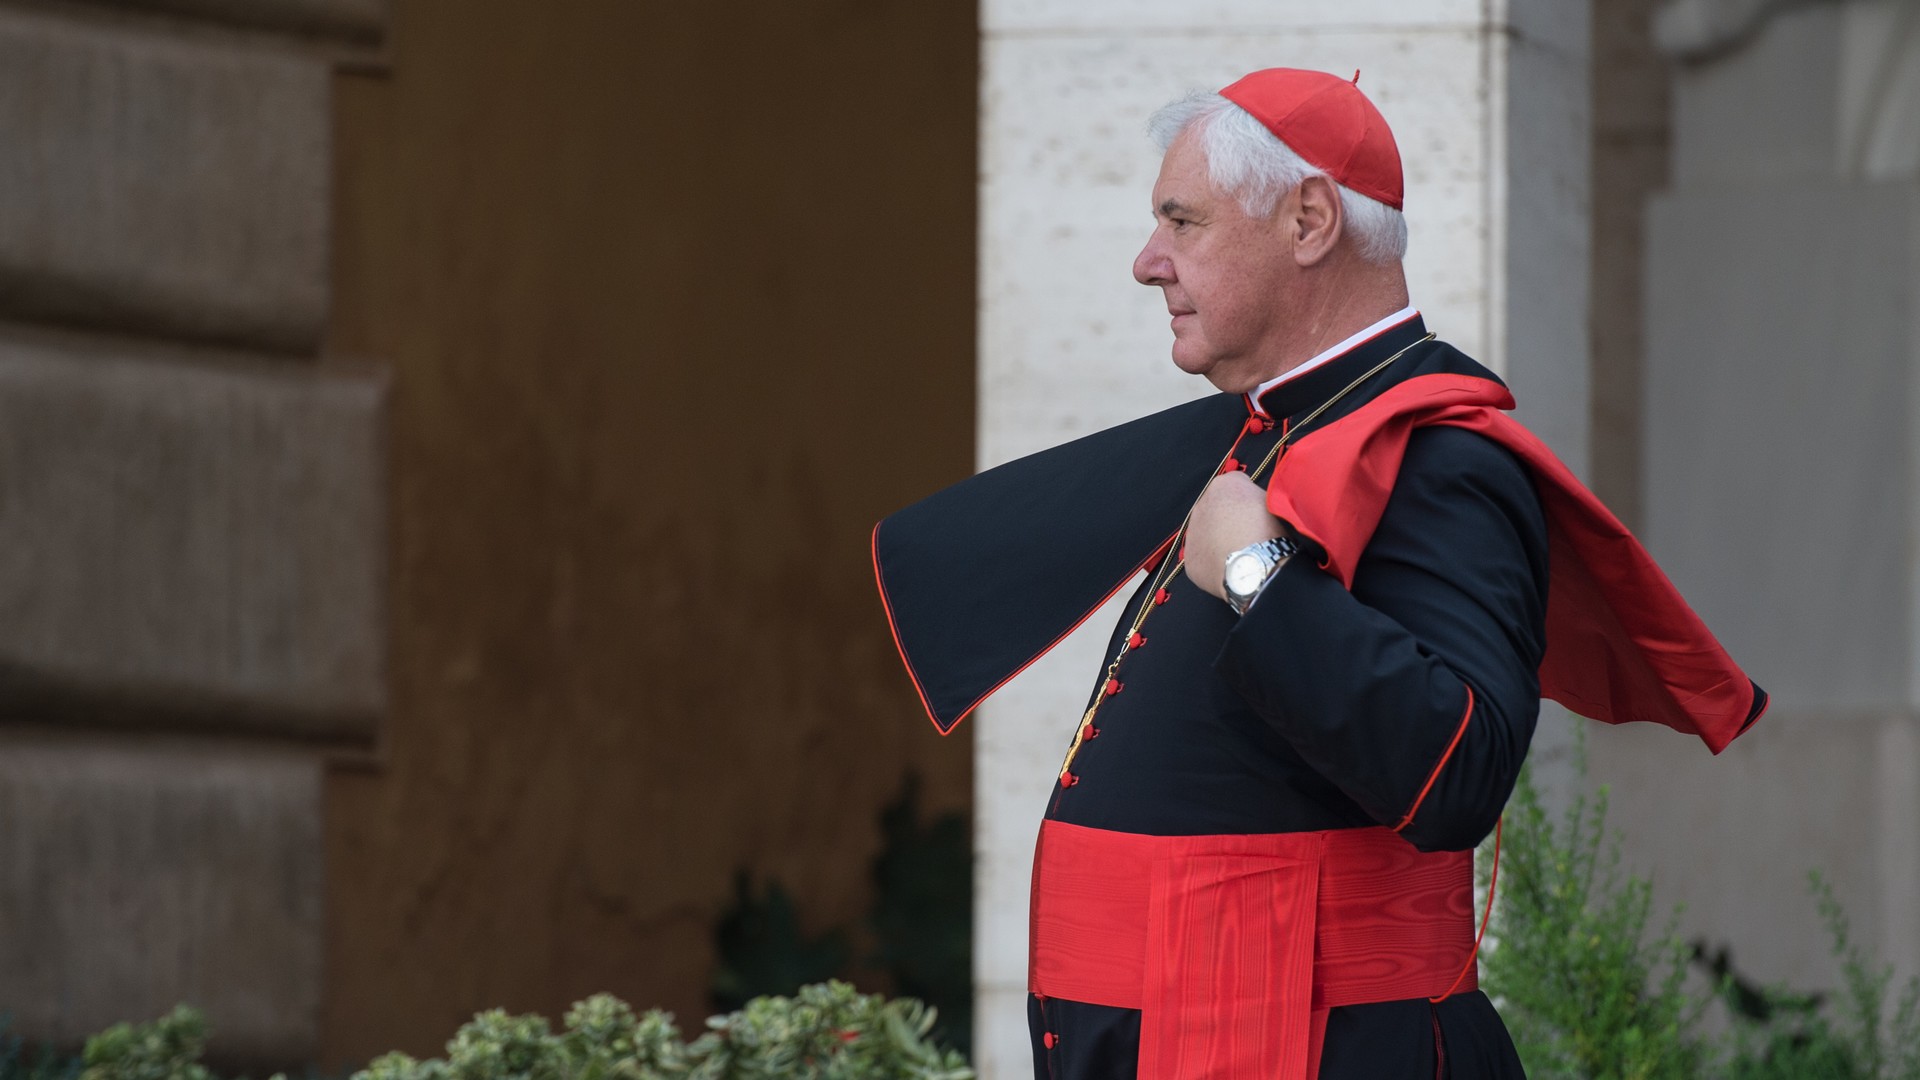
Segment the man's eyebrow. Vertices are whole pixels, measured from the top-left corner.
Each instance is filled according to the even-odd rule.
[[[1159,215],[1165,217],[1180,215],[1191,216],[1192,209],[1177,200],[1171,198],[1162,202],[1157,209]]]

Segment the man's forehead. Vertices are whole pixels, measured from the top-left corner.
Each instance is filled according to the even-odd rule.
[[[1170,216],[1178,212],[1190,215],[1203,210],[1214,202],[1216,194],[1210,176],[1203,170],[1177,172],[1170,170],[1163,172],[1154,185],[1149,200],[1151,210],[1157,215]]]
[[[1205,156],[1194,144],[1190,133],[1185,133],[1170,146],[1165,155],[1151,194],[1150,204],[1156,213],[1168,213],[1168,203],[1177,203],[1180,209],[1195,210],[1208,202],[1213,194],[1213,187]]]

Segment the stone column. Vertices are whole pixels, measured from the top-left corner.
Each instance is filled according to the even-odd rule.
[[[0,1002],[23,1037],[69,1043],[118,1020],[146,1018],[185,1000],[204,1007],[220,1034],[217,1051],[228,1062],[295,1063],[315,1048],[322,969],[320,771],[328,751],[366,752],[385,702],[383,378],[367,365],[325,355],[329,268],[332,68],[370,59],[384,29],[384,0],[129,0],[123,3],[0,3],[0,545]]]
[[[1684,932],[1731,948],[1736,967],[1759,980],[1832,987],[1836,974],[1805,878],[1816,867],[1831,879],[1864,945],[1907,975],[1920,972],[1920,683],[1920,585],[1912,550],[1920,503],[1915,477],[1920,447],[1920,33],[1920,6],[1887,2],[1849,2],[1792,8],[1737,2],[1668,3],[1654,27],[1673,64],[1672,186],[1652,203],[1647,221],[1643,488],[1648,546],[1735,655],[1774,696],[1770,714],[1721,757],[1631,730],[1597,732],[1592,764],[1613,789],[1614,822],[1625,830],[1631,862],[1653,875],[1660,902],[1685,902]]]
[[[1412,296],[1440,335],[1506,374],[1523,403],[1523,416],[1579,469],[1587,460],[1588,6],[1580,0],[1517,4],[1448,0],[1422,6],[1417,19],[1387,0],[1333,6],[1293,0],[1211,0],[1177,9],[1135,0],[987,0],[984,5],[978,465],[991,465],[1211,390],[1171,368],[1161,299],[1131,280],[1129,266],[1149,227],[1149,192],[1160,162],[1143,129],[1153,109],[1191,88],[1218,88],[1247,71],[1276,65],[1353,71],[1394,127],[1406,164]],[[979,715],[976,785],[978,864],[976,899],[977,1058],[987,1080],[1029,1075],[1024,1014],[1027,898],[1032,841],[1054,774],[1116,612],[1110,609],[1004,690]]]

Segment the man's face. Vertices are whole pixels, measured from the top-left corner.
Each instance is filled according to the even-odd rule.
[[[1267,370],[1280,364],[1289,293],[1299,274],[1278,213],[1267,220],[1248,217],[1235,198],[1216,189],[1208,176],[1205,154],[1190,131],[1175,141],[1166,153],[1152,196],[1155,228],[1132,268],[1139,282],[1161,288],[1173,321],[1173,361],[1184,372],[1203,375],[1218,389],[1244,393],[1278,372]]]

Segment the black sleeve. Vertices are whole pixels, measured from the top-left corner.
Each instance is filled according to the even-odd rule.
[[[1432,426],[1413,433],[1384,516],[1358,564],[1350,593],[1307,552],[1287,562],[1229,636],[1216,668],[1309,762],[1378,822],[1395,828],[1424,851],[1471,848],[1492,830],[1514,785],[1537,721],[1547,579],[1547,538],[1544,518],[1527,469],[1503,447],[1464,429]]]

